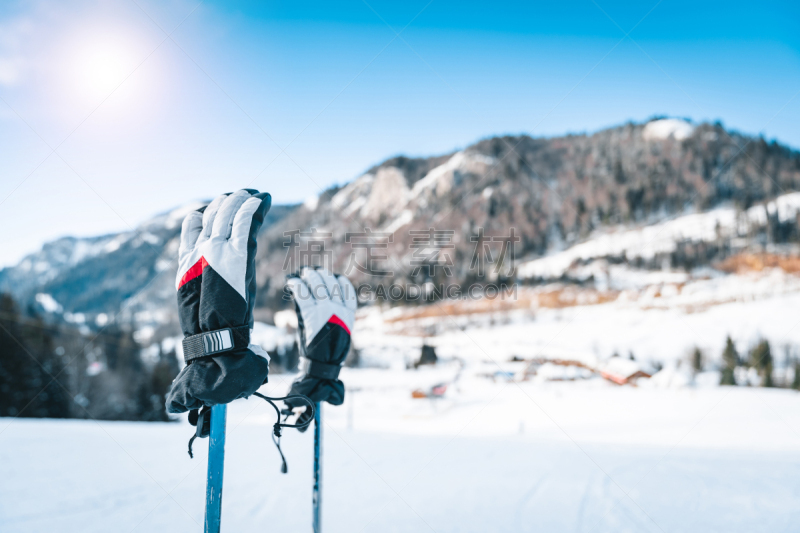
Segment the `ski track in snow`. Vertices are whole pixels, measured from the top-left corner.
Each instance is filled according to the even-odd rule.
[[[580,533],[661,531],[706,532],[795,531],[800,515],[800,393],[750,388],[642,389],[612,387],[597,379],[582,383],[507,384],[465,380],[450,397],[448,407],[381,390],[380,382],[406,383],[408,392],[425,371],[368,370],[376,390],[363,389],[339,407],[324,407],[323,516],[325,532],[474,532],[573,531]],[[4,533],[141,531],[199,532],[203,526],[207,440],[196,441],[194,461],[186,455],[186,442],[194,430],[184,419],[178,423],[145,423],[2,419],[7,428],[0,436],[0,528]],[[278,455],[270,439],[272,407],[252,400],[240,400],[230,405],[223,499],[223,529],[238,532],[310,530],[312,433],[285,432],[283,443],[290,474],[280,475]],[[524,397],[529,394],[552,420]],[[354,408],[353,429],[349,429],[348,411]],[[351,380],[361,371],[347,370]]]
[[[519,531],[526,531],[527,529],[523,523],[522,520],[523,511],[525,508],[540,490],[543,484],[549,479],[551,472],[547,472],[538,477],[533,483],[532,486],[523,496],[518,502],[515,516],[516,518],[516,526]]]

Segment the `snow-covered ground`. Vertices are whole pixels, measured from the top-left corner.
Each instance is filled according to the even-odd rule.
[[[595,305],[575,305],[559,308],[537,307],[535,298],[529,307],[489,313],[455,314],[444,305],[432,308],[440,310],[434,316],[404,319],[405,310],[388,310],[368,309],[362,312],[356,326],[356,343],[366,361],[387,366],[402,364],[419,355],[422,342],[435,346],[439,355],[473,361],[504,362],[515,356],[525,358],[555,358],[599,362],[616,353],[626,358],[632,352],[638,361],[666,364],[686,359],[696,346],[703,351],[711,364],[719,362],[727,335],[732,337],[742,357],[761,339],[768,339],[777,360],[783,360],[787,347],[795,353],[800,343],[800,278],[774,271],[755,275],[730,275],[677,285],[671,283],[655,284],[638,291],[622,292],[613,301]],[[435,330],[434,334],[415,333]],[[520,292],[520,301],[527,297]]]
[[[324,408],[324,530],[328,532],[413,531],[454,532],[523,531],[626,532],[794,532],[800,520],[800,393],[786,389],[720,386],[717,370],[726,337],[731,336],[742,358],[761,338],[770,341],[778,378],[787,379],[786,356],[800,356],[800,277],[792,269],[762,268],[726,273],[708,268],[694,272],[641,270],[607,261],[608,256],[650,257],[673,250],[678,241],[711,241],[773,212],[782,220],[800,209],[800,192],[739,215],[727,207],[650,226],[598,233],[590,241],[519,267],[524,277],[592,279],[583,286],[558,283],[522,288],[512,299],[447,301],[424,307],[364,307],[359,311],[353,337],[363,366],[341,371],[348,390],[344,406]],[[185,445],[194,430],[183,417],[174,423],[149,423],[0,419],[0,532],[202,531],[207,441],[196,441],[194,461],[188,458]],[[310,531],[312,436],[288,430],[283,440],[290,474],[281,476],[279,457],[271,441],[272,407],[255,398],[230,404],[223,512],[224,531]],[[257,323],[252,339],[274,353],[292,348],[291,311],[275,314],[276,326]],[[651,372],[663,364],[666,368],[633,386],[617,386],[599,377],[604,368],[631,366]],[[285,393],[294,375],[274,375],[261,392],[275,397]],[[439,364],[412,369],[424,343],[435,347]],[[697,347],[705,354],[706,372],[693,376],[687,357]],[[756,383],[758,374],[739,367],[736,378]],[[412,391],[420,395],[447,387],[441,398],[412,398]],[[162,350],[180,349],[179,337],[163,340]],[[58,304],[41,296],[41,305]]]
[[[568,271],[577,262],[583,262],[606,257],[625,257],[630,261],[639,258],[649,260],[660,254],[667,254],[675,251],[679,242],[712,243],[720,239],[746,236],[748,229],[765,226],[768,214],[781,222],[792,220],[800,210],[800,193],[795,192],[782,195],[770,202],[754,206],[742,213],[732,206],[718,207],[705,212],[688,214],[637,227],[621,226],[601,229],[594,232],[589,239],[560,252],[520,264],[517,270],[520,278],[533,278],[556,279]]]
[[[797,531],[800,510],[800,394],[793,391],[738,387],[664,389],[616,387],[598,378],[579,382],[510,382],[465,375],[439,400],[411,399],[410,390],[451,378],[459,366],[453,362],[418,370],[344,369],[343,378],[351,390],[343,407],[325,407],[323,514],[325,532],[432,531],[436,532],[539,531],[612,532],[628,531],[703,532]],[[195,460],[188,459],[185,445],[194,428],[185,423],[149,423],[0,419],[0,529],[5,532],[69,532],[146,531],[195,532],[202,531],[207,440],[195,443]],[[271,407],[255,398],[230,404],[223,507],[223,531],[310,531],[312,435],[288,431],[283,441],[290,474],[279,474],[279,458],[270,440]],[[276,394],[285,391],[292,376],[274,376],[262,392]]]

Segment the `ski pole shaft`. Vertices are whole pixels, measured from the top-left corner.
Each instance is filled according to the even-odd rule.
[[[224,457],[227,408],[226,404],[219,404],[212,407],[209,442],[208,466],[206,500],[205,533],[220,533],[221,515]]]
[[[314,434],[314,475],[313,496],[312,500],[313,506],[313,533],[321,533],[321,428],[321,402],[315,402],[315,412],[314,421],[315,425]]]

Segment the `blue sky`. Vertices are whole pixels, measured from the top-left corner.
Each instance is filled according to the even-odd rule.
[[[523,133],[539,136],[596,130],[631,120],[640,121],[657,114],[725,122],[726,126],[800,147],[800,6],[787,2],[612,2],[606,1],[495,3],[434,1],[382,2],[219,2],[131,0],[103,1],[4,2],[0,8],[0,222],[1,266],[15,262],[47,240],[63,235],[91,235],[130,228],[149,216],[185,202],[248,186],[271,192],[276,203],[300,202],[330,185],[348,181],[373,164],[395,154],[428,155],[448,152],[494,134]]]

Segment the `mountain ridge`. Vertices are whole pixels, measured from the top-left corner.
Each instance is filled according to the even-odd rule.
[[[647,224],[692,211],[702,212],[725,203],[744,211],[800,187],[800,152],[779,144],[725,130],[720,123],[695,124],[679,119],[658,119],[643,123],[628,123],[594,133],[535,138],[525,135],[486,138],[456,152],[425,158],[395,156],[373,166],[348,183],[327,189],[311,203],[290,206],[274,205],[260,235],[257,263],[258,294],[257,313],[262,320],[270,320],[272,312],[288,305],[283,296],[283,279],[292,265],[292,235],[313,230],[330,236],[324,238],[331,269],[348,272],[357,284],[421,283],[446,280],[459,283],[490,281],[491,275],[478,275],[469,268],[476,244],[471,239],[481,231],[488,235],[507,234],[512,227],[517,232],[516,259],[530,260],[562,250],[589,238],[599,228],[625,224]],[[91,326],[115,318],[163,331],[176,331],[173,282],[181,215],[197,206],[188,205],[157,216],[132,231],[87,238],[67,237],[46,243],[41,250],[0,271],[0,292],[9,292],[32,312],[43,313]],[[420,273],[413,233],[434,229],[451,232],[448,253],[452,255],[449,275]],[[387,234],[384,268],[393,274],[376,276],[353,268],[363,257],[364,249],[354,249],[352,236],[366,230]],[[767,218],[762,227],[750,230],[747,238],[769,242],[797,242],[797,220]],[[704,261],[722,258],[729,248],[722,246]],[[300,250],[310,239],[299,237]]]

